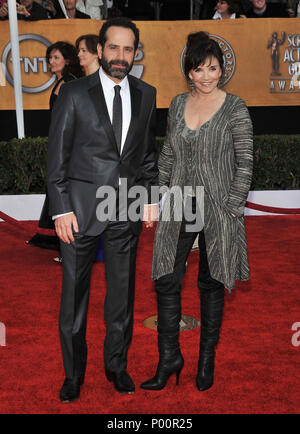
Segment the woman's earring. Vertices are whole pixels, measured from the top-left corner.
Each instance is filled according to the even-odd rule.
[[[219,88],[223,87],[224,83],[225,76],[223,71],[219,79],[217,87]]]
[[[188,80],[188,84],[191,90],[193,90],[195,88],[195,84],[193,80],[189,78]]]

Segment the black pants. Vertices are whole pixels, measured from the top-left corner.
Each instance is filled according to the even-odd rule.
[[[110,222],[105,230],[101,235],[105,258],[105,268],[107,288],[104,310],[106,326],[106,335],[104,345],[104,358],[105,368],[115,372],[126,369],[128,348],[132,337],[136,255],[138,240],[138,236],[132,232],[129,222]],[[63,259],[63,284],[61,302],[59,325],[64,366],[67,378],[79,377],[85,372],[87,357],[86,330],[91,270],[98,242],[100,236],[89,236],[74,234],[75,241],[70,244],[61,242],[61,251]]]
[[[161,294],[171,295],[181,293],[182,285],[181,283],[185,273],[187,259],[197,236],[199,233],[198,243],[200,252],[198,274],[198,287],[202,290],[206,290],[225,289],[222,283],[216,280],[211,277],[208,263],[205,240],[204,231],[196,232],[186,232],[186,224],[190,225],[194,222],[187,222],[183,217],[177,247],[174,268],[173,272],[163,276],[156,281],[156,291]],[[193,214],[195,214],[196,202],[195,198],[193,198]]]

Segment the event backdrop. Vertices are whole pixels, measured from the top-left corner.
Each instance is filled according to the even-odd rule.
[[[149,21],[137,22],[140,32],[140,45],[138,55],[132,73],[156,87],[158,91],[157,104],[159,108],[168,107],[172,97],[187,90],[186,84],[182,73],[182,62],[187,34],[201,30],[209,32],[218,42],[223,51],[226,64],[226,90],[242,97],[249,106],[271,106],[298,105],[300,90],[300,49],[299,18],[290,19],[244,19],[217,21]],[[47,71],[45,55],[47,46],[59,40],[63,40],[73,43],[81,34],[94,33],[98,34],[101,22],[93,20],[60,20],[40,21],[32,23],[19,22],[20,49],[23,89],[23,109],[49,109],[49,94],[55,78]],[[0,22],[0,59],[1,63],[0,80],[0,110],[14,109],[13,79],[9,30],[9,22]]]

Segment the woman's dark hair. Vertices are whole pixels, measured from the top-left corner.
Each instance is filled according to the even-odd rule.
[[[208,33],[201,31],[199,32],[190,34],[188,36],[184,61],[184,74],[188,82],[190,81],[189,76],[190,71],[196,69],[199,65],[203,65],[207,59],[212,59],[214,56],[218,61],[220,66],[223,74],[224,70],[224,63],[223,54],[221,49],[216,41],[209,37]]]
[[[88,51],[93,54],[97,54],[97,46],[99,41],[98,40],[98,36],[94,34],[86,34],[88,35],[83,35],[81,36],[77,39],[75,45],[78,52],[79,48],[79,45],[81,41],[85,41],[86,46]]]
[[[58,50],[62,55],[65,61],[67,61],[61,75],[71,74],[78,78],[85,76],[83,69],[80,64],[78,57],[76,47],[71,44],[63,41],[59,41],[47,47],[46,55],[47,63],[49,63],[50,53],[54,50]]]
[[[238,11],[238,6],[236,0],[225,0],[229,7],[228,6],[228,11],[230,14],[237,13]]]
[[[135,24],[129,19],[125,17],[115,17],[110,19],[105,22],[100,30],[99,35],[99,42],[103,49],[106,41],[106,33],[109,28],[113,26],[116,26],[130,29],[133,31],[135,39],[134,43],[134,47],[135,51],[137,50],[139,42],[139,31]]]

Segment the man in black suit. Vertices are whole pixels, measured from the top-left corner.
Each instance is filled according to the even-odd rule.
[[[63,85],[53,111],[49,137],[47,181],[50,204],[50,215],[54,216],[57,233],[61,241],[61,250],[63,261],[63,283],[60,316],[60,335],[66,378],[60,393],[61,402],[69,402],[78,399],[86,368],[87,348],[85,337],[91,268],[100,233],[102,237],[105,260],[107,291],[104,308],[106,331],[104,346],[104,362],[107,380],[113,381],[115,389],[122,393],[132,393],[136,390],[127,370],[127,354],[132,335],[135,268],[137,245],[143,222],[124,217],[129,207],[121,198],[122,186],[127,183],[127,188],[144,187],[148,193],[157,183],[158,173],[155,140],[155,127],[156,93],[155,88],[128,74],[132,67],[139,43],[139,32],[134,23],[122,16],[105,22],[99,34],[98,54],[101,61],[101,68],[93,74]],[[144,219],[148,227],[152,225],[157,212],[157,205],[144,206]],[[100,210],[107,198],[100,189],[108,189],[113,199],[108,205],[107,219],[100,216]]]

